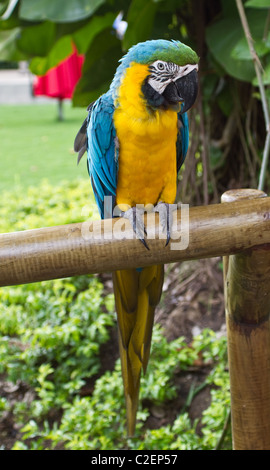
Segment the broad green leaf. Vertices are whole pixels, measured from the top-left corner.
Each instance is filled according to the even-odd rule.
[[[245,5],[246,7],[255,8],[270,8],[270,0],[248,0]]]
[[[49,20],[57,22],[75,22],[86,18],[92,15],[101,5],[105,3],[105,0],[56,0],[21,0],[19,14],[20,18],[30,21],[36,21]]]
[[[238,27],[240,23],[236,20],[230,19],[226,19],[216,23],[215,23],[207,29],[206,36],[207,44],[216,61],[223,67],[228,74],[238,79],[246,81],[251,81],[254,77],[255,74],[253,64],[248,61],[237,60],[231,57],[231,53],[241,36],[241,32]]]
[[[24,60],[25,56],[18,50],[17,45],[17,40],[19,33],[20,35],[20,28],[16,28],[10,31],[0,31],[0,61],[15,61]]]
[[[242,38],[238,42],[233,49],[231,53],[231,57],[237,60],[237,59],[242,60],[249,60],[251,59],[251,55],[248,44],[246,38]],[[269,53],[270,52],[270,48],[266,45],[266,42],[262,40],[258,41],[254,41],[254,47],[258,56],[258,57],[262,57]]]
[[[158,5],[151,0],[132,0],[128,13],[127,19],[128,25],[124,38],[123,42],[123,46],[124,50],[128,49],[133,45],[139,42],[149,39],[152,29],[156,11]]]
[[[255,72],[252,59],[248,60],[242,60],[238,58],[232,57],[232,52],[237,44],[243,39],[245,39],[242,26],[239,18],[235,18],[224,18],[207,28],[206,35],[206,40],[209,48],[215,59],[225,70],[228,74],[240,80],[251,82],[255,76]],[[265,12],[261,10],[253,10],[252,12],[248,12],[247,17],[254,40],[261,40],[263,29],[264,31],[265,19]]]
[[[2,0],[4,1],[0,1],[0,15],[4,15],[2,14],[7,10],[8,4],[9,3],[8,0]]]
[[[37,25],[30,26],[23,28],[20,36],[17,42],[17,45],[19,49],[30,57],[38,56],[43,57],[47,55],[55,42],[56,25],[51,22],[47,21]]]
[[[56,66],[73,52],[72,44],[70,36],[64,36],[58,40],[54,46],[46,57],[39,57],[37,56],[33,58],[30,64],[30,69],[33,74],[40,75],[44,75],[50,69]]]
[[[2,18],[4,21],[9,19],[13,14],[13,13],[16,8],[19,1],[20,0],[8,0],[4,1],[0,1],[0,14],[2,17]]]
[[[18,18],[18,14],[17,13],[18,9],[17,5],[13,4],[13,9],[11,6],[11,2],[8,7],[5,11],[1,9],[3,6],[1,8],[1,1],[0,3],[0,30],[9,30],[20,26],[20,22]],[[6,7],[8,3],[10,2],[2,2]]]
[[[110,28],[103,31],[94,38],[86,54],[81,79],[77,85],[73,97],[73,104],[76,106],[87,106],[92,101],[98,98],[103,93],[107,91],[113,78],[116,69],[118,65],[118,61],[122,55],[121,43],[112,32]]]
[[[95,36],[105,29],[112,26],[115,19],[115,14],[110,12],[105,15],[101,17],[102,16],[94,16],[88,23],[73,34],[73,38],[79,53],[85,54]]]
[[[270,63],[267,63],[269,64],[265,67],[264,72],[262,78],[263,78],[263,82],[265,85],[269,85],[270,83]],[[257,76],[252,82],[254,86],[258,86],[258,81]]]

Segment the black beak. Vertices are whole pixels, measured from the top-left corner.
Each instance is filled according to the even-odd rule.
[[[171,82],[166,88],[163,94],[163,96],[170,107],[174,107],[179,106],[179,102],[182,102],[181,113],[182,114],[189,110],[193,105],[197,97],[198,91],[198,74],[196,70],[194,70],[183,77],[180,78],[174,82]]]

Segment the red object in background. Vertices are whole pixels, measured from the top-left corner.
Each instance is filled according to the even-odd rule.
[[[49,70],[44,76],[36,77],[33,86],[33,92],[35,96],[39,95],[43,95],[61,100],[71,98],[73,94],[75,87],[81,76],[81,71],[84,58],[82,55],[78,55],[76,49],[72,54],[57,66]]]

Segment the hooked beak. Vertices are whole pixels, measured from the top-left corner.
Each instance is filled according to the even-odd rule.
[[[198,92],[198,75],[197,70],[194,69],[193,71],[186,75],[169,84],[163,92],[163,96],[168,104],[170,108],[175,109],[181,111],[181,115],[187,111],[192,107],[196,100]]]

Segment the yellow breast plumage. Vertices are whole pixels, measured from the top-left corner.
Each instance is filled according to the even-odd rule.
[[[116,200],[117,205],[127,204],[132,207],[138,204],[157,204],[160,200],[171,204],[175,202],[177,176],[176,153],[177,127],[177,112],[170,110],[153,110],[148,107],[141,91],[141,85],[149,72],[147,65],[133,63],[127,70],[120,86],[114,114],[114,122],[120,147],[119,156],[119,167]]]

